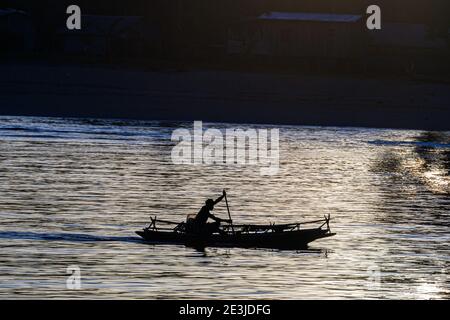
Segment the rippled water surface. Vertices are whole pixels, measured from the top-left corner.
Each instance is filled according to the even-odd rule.
[[[449,266],[450,256],[450,133],[349,128],[280,127],[280,170],[276,176],[261,176],[259,166],[196,166],[171,164],[172,131],[181,127],[192,129],[193,123],[152,122],[2,117],[0,123],[0,298],[278,298],[282,299],[305,298],[450,298]],[[146,226],[150,215],[178,221],[199,210],[205,199],[218,196],[223,188],[229,190],[228,198],[234,221],[259,223],[315,220],[330,212],[333,219],[331,226],[337,236],[312,243],[309,250],[298,252],[289,251],[209,248],[202,252],[182,246],[146,245],[133,232]],[[71,265],[79,266],[81,273],[81,290],[66,289],[66,268]],[[214,212],[223,218],[227,215],[225,205],[220,203]],[[224,129],[233,125],[208,124],[204,126]],[[245,129],[267,126],[239,126]]]

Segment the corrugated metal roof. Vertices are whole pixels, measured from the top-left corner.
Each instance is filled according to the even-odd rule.
[[[361,15],[339,14],[316,13],[294,12],[268,12],[270,13],[265,13],[258,17],[258,19],[265,20],[278,20],[301,21],[328,22],[344,22],[349,23],[356,22],[360,20],[362,16]]]

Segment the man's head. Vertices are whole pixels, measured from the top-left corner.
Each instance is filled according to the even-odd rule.
[[[210,199],[209,199],[207,200],[206,200],[205,204],[208,209],[209,210],[213,210],[214,208],[214,200]]]

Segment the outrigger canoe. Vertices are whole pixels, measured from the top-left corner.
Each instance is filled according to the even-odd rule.
[[[308,244],[313,241],[335,235],[330,229],[330,217],[329,215],[320,220],[299,223],[285,224],[256,225],[252,224],[246,225],[226,225],[220,226],[221,232],[210,234],[188,232],[185,221],[180,223],[156,219],[157,217],[151,218],[151,224],[142,230],[135,232],[148,243],[157,244],[180,244],[195,248],[216,247],[266,248],[286,250],[298,250],[307,248]],[[305,225],[311,225],[314,224],[321,224],[314,228],[304,228]]]

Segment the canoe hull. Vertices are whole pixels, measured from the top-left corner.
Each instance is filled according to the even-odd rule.
[[[244,233],[233,235],[232,234],[226,235],[215,234],[205,237],[198,235],[177,232],[157,231],[147,229],[135,232],[147,242],[152,243],[181,244],[193,247],[230,247],[253,248],[266,248],[288,250],[297,250],[307,248],[308,244],[315,240],[332,236],[335,234],[324,229],[318,228],[309,229],[281,232],[253,233]]]

